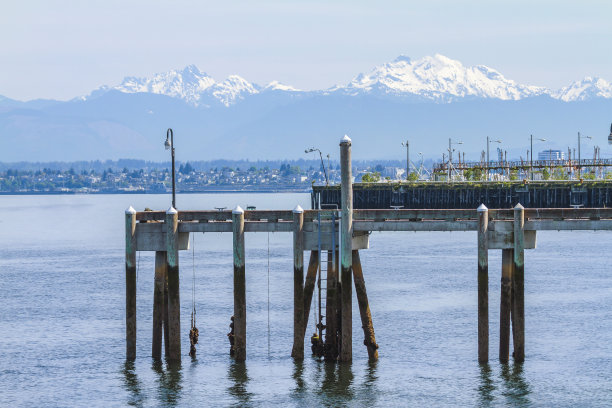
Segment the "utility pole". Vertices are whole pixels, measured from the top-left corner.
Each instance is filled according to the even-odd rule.
[[[407,139],[406,142],[402,142],[402,146],[405,146],[406,148],[406,180],[409,180],[410,170],[409,150],[409,142]]]

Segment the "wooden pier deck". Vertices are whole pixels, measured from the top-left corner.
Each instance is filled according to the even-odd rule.
[[[321,274],[321,253],[328,253],[327,268],[326,315],[337,317],[327,320],[324,350],[326,360],[350,361],[352,357],[352,289],[354,281],[364,334],[364,341],[371,359],[378,359],[378,350],[359,252],[368,249],[370,233],[374,231],[475,231],[474,242],[478,249],[478,256],[475,260],[475,284],[478,288],[478,324],[475,330],[478,343],[478,362],[486,362],[489,358],[489,299],[488,254],[490,250],[502,250],[502,268],[499,329],[500,333],[499,360],[506,363],[509,359],[510,334],[513,338],[515,362],[525,359],[524,250],[536,248],[536,231],[551,230],[612,230],[612,208],[524,208],[519,204],[509,209],[488,209],[484,204],[474,209],[353,209],[352,186],[350,182],[350,139],[344,138],[340,144],[343,175],[341,208],[337,210],[304,210],[298,206],[292,210],[273,211],[261,210],[245,211],[238,207],[231,211],[178,211],[172,208],[166,211],[136,211],[131,207],[126,212],[126,349],[128,359],[135,359],[136,352],[136,251],[156,251],[154,314],[152,356],[161,357],[162,335],[166,343],[165,355],[169,361],[178,361],[181,357],[179,266],[179,251],[189,249],[189,233],[225,232],[233,234],[234,284],[234,359],[245,360],[246,355],[245,242],[245,232],[290,232],[293,240],[294,280],[294,318],[292,356],[298,359],[304,358],[304,340],[317,274]],[[304,251],[311,252],[304,277]]]

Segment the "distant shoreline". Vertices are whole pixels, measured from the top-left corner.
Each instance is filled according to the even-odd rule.
[[[55,191],[47,192],[29,191],[24,192],[0,192],[0,196],[12,196],[41,195],[127,195],[136,194],[159,195],[167,195],[172,193],[170,192],[155,192],[133,191],[113,191],[97,192]],[[311,193],[311,189],[306,190],[302,189],[292,189],[258,189],[254,190],[236,189],[226,189],[197,191],[177,191],[177,194],[209,194],[242,193],[254,193],[258,194],[269,193]]]

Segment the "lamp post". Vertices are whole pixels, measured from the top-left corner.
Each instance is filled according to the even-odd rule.
[[[326,185],[327,186],[329,185],[328,180],[328,178],[326,170],[323,159],[322,160],[322,155],[321,151],[317,148],[311,148],[305,150],[305,153],[309,153],[317,151],[318,152],[320,156],[321,164],[322,165],[325,177]]]
[[[410,170],[409,150],[409,142],[407,139],[406,142],[402,142],[401,145],[405,147],[406,147],[406,153],[407,157],[406,162],[406,180],[409,180]]]
[[[175,196],[175,150],[173,140],[173,130],[170,128],[168,128],[167,133],[167,137],[164,144],[166,150],[171,150],[172,174],[172,208],[176,209]]]
[[[453,148],[452,150],[452,145],[459,145],[464,143],[461,141],[456,142],[452,142],[451,138],[449,138],[449,145],[448,150],[449,154],[448,159],[448,182],[452,181],[451,180],[451,172],[452,158],[452,154]]]
[[[533,174],[533,135],[530,135],[530,148],[531,146],[530,155],[530,177],[532,181],[534,179]],[[542,138],[536,138],[536,140],[542,141],[546,141],[546,139]]]
[[[489,170],[490,163],[489,154],[490,144],[491,142],[502,143],[502,140],[500,139],[494,140],[490,140],[489,136],[487,136],[487,161],[486,165],[487,173],[487,181],[490,181],[490,168]]]
[[[578,131],[578,179],[582,178],[581,177],[581,139],[584,138],[592,139],[590,136],[582,135]]]

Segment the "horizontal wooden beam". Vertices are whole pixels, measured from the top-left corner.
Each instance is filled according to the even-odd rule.
[[[354,231],[477,231],[477,221],[463,221],[459,222],[451,221],[425,221],[421,222],[405,221],[371,221],[353,220],[353,227]]]

